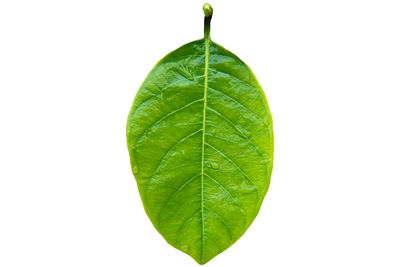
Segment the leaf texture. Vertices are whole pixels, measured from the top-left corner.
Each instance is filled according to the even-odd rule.
[[[127,129],[127,138],[132,170],[135,176],[146,213],[155,227],[168,243],[191,256],[200,264],[204,264],[226,249],[242,236],[256,216],[269,186],[273,159],[273,140],[272,119],[264,93],[252,72],[237,56],[205,37],[185,45],[170,53],[155,66],[143,83],[136,96],[128,118]]]

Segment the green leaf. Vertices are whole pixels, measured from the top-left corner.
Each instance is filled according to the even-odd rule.
[[[132,168],[146,212],[154,226],[169,244],[193,257],[200,264],[204,264],[230,246],[241,237],[257,215],[270,183],[273,155],[273,141],[272,120],[265,95],[254,75],[246,64],[232,53],[210,40],[210,22],[213,11],[210,6],[205,8],[205,38],[185,45],[170,53],[155,66],[139,89],[130,112],[127,125],[127,138]]]

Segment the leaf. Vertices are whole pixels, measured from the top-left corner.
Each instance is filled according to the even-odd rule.
[[[200,264],[204,264],[230,246],[241,237],[257,215],[270,183],[273,155],[273,142],[272,119],[264,93],[252,72],[238,57],[212,41],[209,34],[212,9],[207,3],[205,7],[205,38],[185,45],[170,53],[155,66],[139,89],[130,112],[127,125],[127,138],[132,168],[146,212],[154,226],[169,244],[193,257]]]

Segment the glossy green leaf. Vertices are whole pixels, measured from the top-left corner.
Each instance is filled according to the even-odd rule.
[[[185,45],[170,53],[155,66],[139,89],[130,112],[127,125],[127,138],[132,168],[146,213],[155,227],[168,243],[191,256],[200,264],[204,264],[226,249],[242,236],[257,215],[270,183],[273,155],[273,141],[272,120],[265,95],[255,77],[247,65],[236,56],[211,40],[209,35],[212,10],[210,6],[205,6],[205,38]]]

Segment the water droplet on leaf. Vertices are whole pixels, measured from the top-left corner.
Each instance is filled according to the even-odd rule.
[[[136,174],[140,171],[139,170],[137,166],[135,165],[133,165],[132,168],[133,173]]]
[[[211,165],[212,168],[215,169],[219,169],[219,164],[214,162],[212,162]]]

